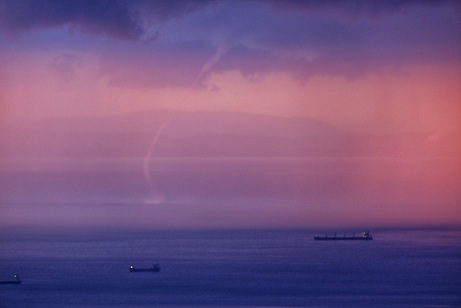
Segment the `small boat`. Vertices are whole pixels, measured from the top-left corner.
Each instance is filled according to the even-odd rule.
[[[132,264],[129,268],[129,271],[132,272],[158,272],[160,271],[160,267],[159,264],[153,264],[151,267],[147,268],[135,268]]]
[[[21,284],[21,282],[18,275],[14,275],[15,280],[7,281],[0,281],[0,284],[17,284],[15,285]]]
[[[325,234],[325,236],[321,236],[317,235],[314,236],[314,240],[373,240],[373,239],[372,235],[368,232],[363,232],[358,236],[356,236],[354,232],[352,236],[346,236],[345,234],[342,236],[337,236],[336,232],[335,234],[334,232],[334,236],[328,236],[328,234]]]

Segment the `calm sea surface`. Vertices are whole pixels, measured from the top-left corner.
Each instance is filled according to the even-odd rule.
[[[137,306],[270,307],[311,306],[388,307],[461,307],[461,231],[439,231],[429,230],[407,231],[373,231],[374,241],[332,242],[318,242],[313,240],[313,233],[308,231],[252,231],[203,231],[173,232],[159,231],[72,233],[65,234],[3,231],[0,235],[0,280],[10,280],[15,273],[21,276],[22,285],[0,285],[0,307],[124,306]],[[130,264],[141,267],[160,262],[161,273],[131,273],[127,270]]]

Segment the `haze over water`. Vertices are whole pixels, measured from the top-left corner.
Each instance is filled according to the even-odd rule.
[[[142,174],[141,160],[132,160],[124,163],[112,162],[104,166],[63,170],[59,165],[45,173],[39,170],[6,171],[2,175],[2,197],[6,200],[1,221],[4,226],[17,226],[118,228],[168,229],[247,228],[349,228],[353,229],[403,226],[411,227],[456,225],[459,220],[457,181],[458,174],[453,168],[453,160],[447,159],[436,160],[424,158],[419,160],[374,158],[363,159],[357,158],[330,159],[318,158],[226,158],[202,159],[181,158],[173,159],[164,158],[154,160],[152,166],[156,181],[156,190],[163,200],[157,201],[160,196],[151,197],[149,186]],[[56,162],[39,161],[41,165],[50,165]],[[367,163],[368,169],[364,170],[358,166]],[[431,180],[424,178],[430,171]],[[432,211],[435,206],[444,210]],[[387,186],[392,180],[393,186]]]

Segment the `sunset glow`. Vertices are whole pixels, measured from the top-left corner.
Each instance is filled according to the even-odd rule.
[[[350,226],[459,225],[461,221],[461,8],[457,1],[143,1],[56,1],[0,1],[0,189],[0,226],[65,224],[133,227],[137,222],[150,228],[317,227],[332,225]],[[106,204],[118,205],[109,211]]]

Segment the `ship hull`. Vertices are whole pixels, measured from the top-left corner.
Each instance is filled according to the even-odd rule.
[[[142,269],[144,268],[139,268],[137,269],[131,269],[128,271],[133,272],[159,272],[160,270],[161,269],[156,269],[146,268]]]
[[[365,241],[369,240],[373,240],[373,238],[371,237],[314,237],[314,240],[326,241],[330,241],[353,240],[365,240]]]

